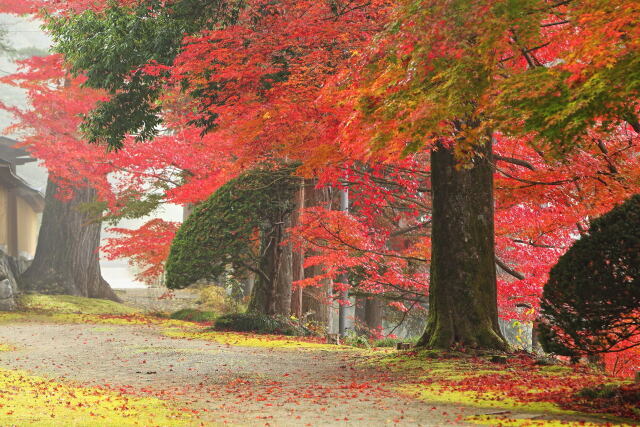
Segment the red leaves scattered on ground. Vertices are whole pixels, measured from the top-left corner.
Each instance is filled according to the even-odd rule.
[[[582,365],[574,366],[540,366],[534,359],[527,355],[519,355],[509,359],[503,369],[496,371],[496,365],[482,359],[474,358],[465,363],[470,370],[461,378],[448,379],[449,375],[436,375],[421,379],[421,384],[438,386],[447,391],[462,392],[476,392],[481,399],[499,400],[507,398],[523,403],[547,402],[555,404],[564,409],[593,413],[604,413],[622,417],[640,420],[640,413],[637,408],[640,401],[640,385],[632,384],[604,387],[610,391],[601,397],[584,394],[582,390],[597,385],[614,383],[619,380]]]

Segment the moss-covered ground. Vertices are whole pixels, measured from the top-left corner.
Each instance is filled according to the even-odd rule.
[[[596,407],[591,400],[580,396],[579,391],[595,384],[609,383],[624,384],[629,382],[607,376],[586,366],[552,365],[539,364],[537,360],[526,354],[515,355],[507,359],[505,363],[493,363],[490,357],[473,356],[461,353],[455,354],[430,351],[410,352],[373,356],[366,363],[396,371],[406,372],[411,380],[401,385],[395,386],[397,390],[427,402],[463,405],[489,411],[494,410],[502,414],[469,417],[467,421],[482,424],[513,426],[528,425],[563,425],[572,424],[570,418],[587,414],[597,414],[603,421],[621,425],[635,425],[640,419],[640,410],[633,405],[622,402],[605,408],[600,405]],[[531,414],[544,414],[548,417],[560,416],[559,420],[547,419],[537,420],[531,418]],[[524,414],[525,419],[509,418],[513,414]],[[590,425],[580,421],[573,425]]]
[[[0,322],[24,322],[45,321],[55,323],[88,323],[110,325],[153,325],[161,327],[165,335],[177,338],[198,339],[230,345],[239,346],[293,349],[354,350],[352,347],[326,344],[322,337],[294,337],[278,335],[216,331],[211,328],[210,318],[202,322],[146,315],[134,308],[112,301],[64,295],[48,295],[31,294],[21,296],[19,302],[21,310],[16,312],[0,312]]]
[[[76,297],[29,295],[21,298],[22,312],[0,313],[0,322],[5,331],[0,342],[0,357],[5,366],[0,372],[0,425],[60,425],[101,426],[155,425],[194,425],[215,423],[216,417],[240,425],[247,415],[265,422],[299,419],[314,425],[350,420],[357,424],[380,423],[444,425],[558,426],[563,425],[635,425],[640,413],[624,403],[609,407],[595,406],[576,392],[588,385],[619,381],[581,366],[541,365],[525,354],[509,357],[505,363],[492,363],[489,357],[433,352],[398,352],[392,349],[363,349],[325,344],[320,338],[212,331],[210,322],[195,322],[145,315],[124,304]],[[100,360],[86,360],[99,352]],[[97,386],[97,379],[109,384]]]
[[[115,427],[126,426],[160,425],[167,426],[186,426],[196,424],[196,419],[192,413],[182,410],[166,401],[150,397],[138,397],[101,388],[81,386],[67,381],[57,381],[19,371],[0,369],[0,425],[51,426],[111,426]]]

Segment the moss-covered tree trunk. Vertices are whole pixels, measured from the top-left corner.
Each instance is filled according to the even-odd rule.
[[[452,149],[439,146],[431,152],[432,212],[432,249],[429,297],[429,312],[427,325],[418,345],[433,348],[447,349],[457,347],[492,349],[506,349],[507,345],[499,329],[497,307],[497,292],[494,245],[494,214],[492,152],[491,142],[487,141],[483,146],[477,148],[477,156],[473,159],[471,167],[459,166]]]
[[[81,204],[95,201],[95,190],[88,187],[77,188],[73,199],[68,201],[59,200],[55,195],[58,189],[57,185],[49,179],[47,184],[44,212],[35,255],[32,264],[19,278],[20,290],[51,294],[64,294],[95,298],[119,300],[109,285],[102,277],[99,262],[99,251],[101,223],[92,221],[87,214],[78,209]]]

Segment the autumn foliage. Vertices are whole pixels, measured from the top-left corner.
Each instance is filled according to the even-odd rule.
[[[57,17],[48,23],[61,56],[25,60],[22,71],[2,81],[27,89],[34,109],[14,112],[31,136],[24,141],[61,182],[87,178],[97,189],[110,217],[138,216],[162,202],[200,203],[226,183],[261,162],[282,159],[302,161],[298,173],[331,190],[329,204],[307,208],[292,233],[296,246],[307,253],[306,267],[319,267],[323,273],[298,281],[297,286],[321,286],[332,278],[336,289],[387,295],[398,309],[420,308],[429,286],[431,202],[429,152],[437,143],[455,150],[463,168],[478,148],[469,142],[492,138],[494,155],[496,246],[500,316],[532,322],[538,314],[543,287],[551,268],[597,218],[640,190],[638,39],[638,2],[524,0],[440,1],[281,1],[213,2],[190,1],[50,2],[33,0],[29,10],[45,9]],[[124,238],[106,243],[110,257],[133,257],[147,276],[158,275],[175,225],[151,223],[136,231],[118,230]],[[337,212],[336,194],[348,188],[351,212]],[[115,54],[106,50],[114,34],[124,40],[140,40],[135,47],[117,43]],[[85,138],[122,150],[106,152],[103,146],[85,144]],[[460,126],[460,117],[478,126]],[[81,114],[88,115],[80,136]]]

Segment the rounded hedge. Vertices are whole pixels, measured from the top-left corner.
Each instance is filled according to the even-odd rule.
[[[230,266],[236,271],[245,271],[247,267],[260,262],[259,234],[272,228],[275,222],[293,210],[293,196],[299,185],[299,179],[293,175],[296,165],[265,165],[246,172],[222,186],[207,200],[199,204],[181,226],[172,243],[170,253],[166,263],[166,283],[169,288],[183,288],[202,280],[214,280]]]
[[[569,356],[573,356],[623,350],[633,345],[634,337],[640,337],[640,195],[635,195],[624,203],[592,222],[588,234],[582,237],[563,255],[552,269],[544,289],[541,305],[541,318],[538,327],[541,343],[546,351]]]

